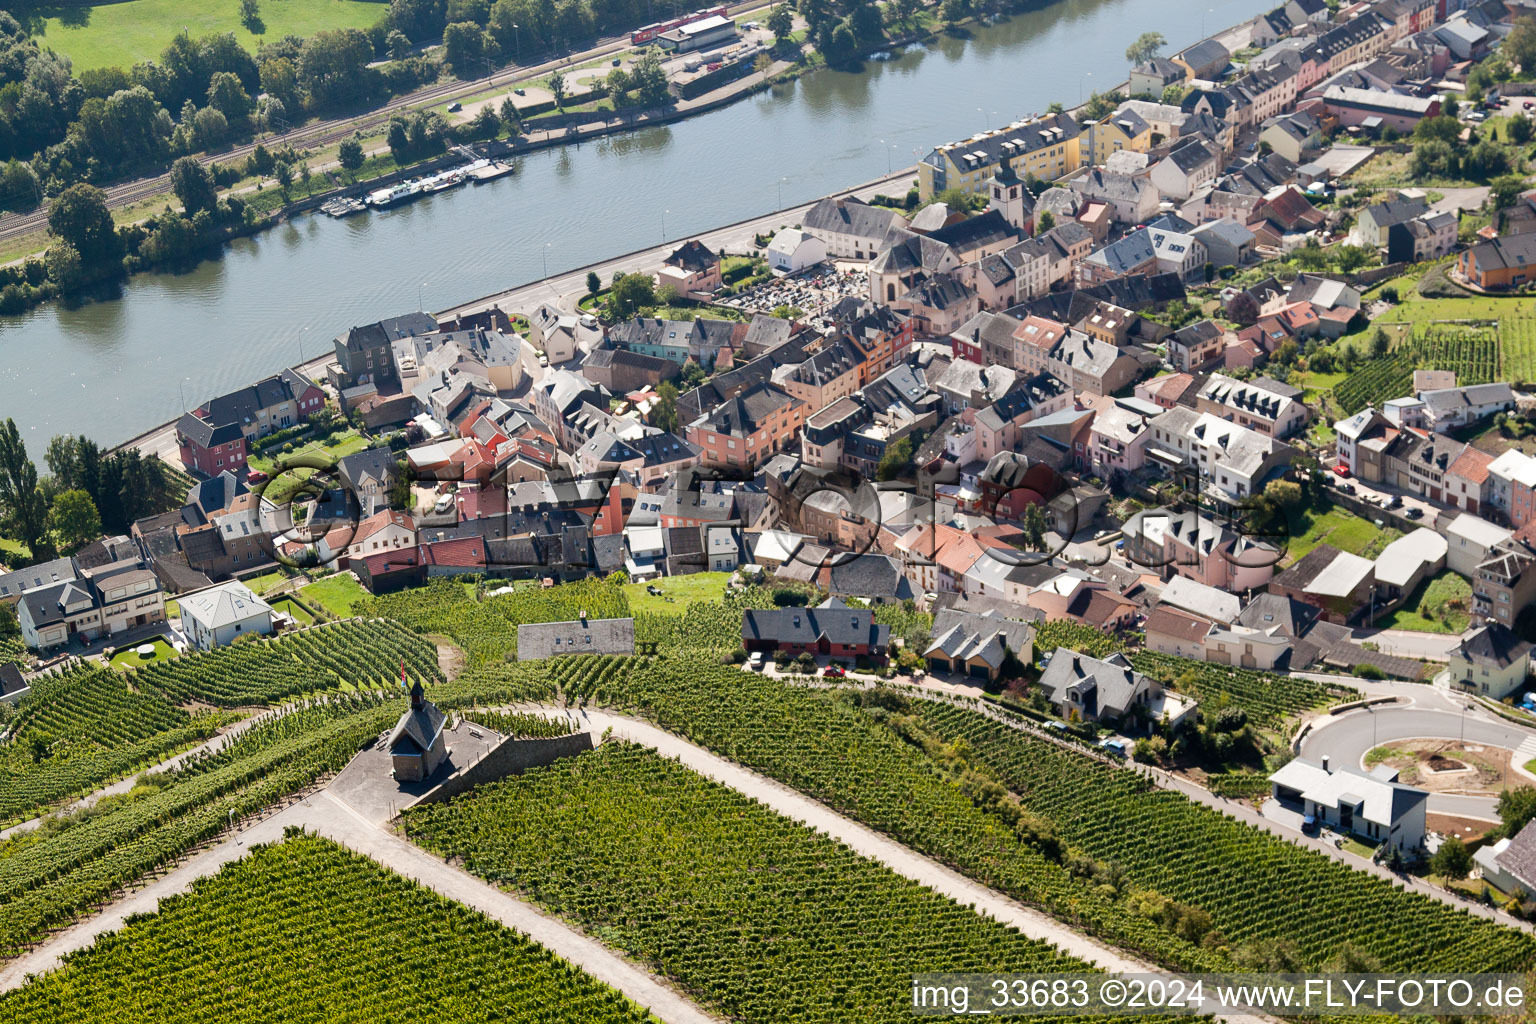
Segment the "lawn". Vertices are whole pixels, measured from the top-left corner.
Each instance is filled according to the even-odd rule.
[[[123,670],[169,660],[179,656],[172,646],[162,638],[156,638],[152,643],[154,651],[150,657],[144,658],[137,653],[138,644],[120,651],[111,658],[109,663],[114,668]]]
[[[314,474],[315,470],[303,465],[294,466],[301,459],[330,463],[369,448],[372,443],[353,428],[340,433],[338,440],[331,444],[314,440],[291,452],[267,456],[254,456],[247,460],[251,469],[267,473],[273,477],[261,492],[263,500],[280,507],[301,490],[303,483]],[[284,472],[280,464],[296,467]],[[306,495],[301,499],[307,501],[311,496]]]
[[[714,601],[720,599],[732,574],[724,572],[707,572],[678,577],[669,577],[653,582],[662,592],[661,596],[653,596],[646,591],[647,584],[625,584],[624,589],[632,614],[647,612],[682,615],[693,601]]]
[[[370,596],[354,577],[348,574],[337,574],[319,580],[304,587],[298,593],[300,598],[310,605],[318,607],[332,617],[343,618],[353,616],[355,603]]]
[[[1419,586],[1403,606],[1397,609],[1389,616],[1377,619],[1378,627],[1460,635],[1470,623],[1468,611],[1471,599],[1471,586],[1464,578],[1449,570],[1444,570]],[[1460,604],[1458,609],[1449,606],[1454,603]]]
[[[31,557],[29,548],[22,542],[6,537],[0,536],[0,550],[15,556],[22,561],[17,564],[24,564]]]
[[[285,573],[278,570],[245,579],[241,581],[254,593],[259,596],[265,594],[286,581],[290,577]]]
[[[314,617],[304,608],[299,605],[290,598],[285,597],[273,602],[271,606],[275,611],[287,613],[297,622],[302,625],[308,625],[314,623]]]
[[[1290,536],[1287,553],[1292,561],[1301,559],[1321,543],[1325,542],[1341,550],[1354,554],[1367,556],[1368,549],[1382,547],[1400,535],[1396,530],[1377,528],[1374,523],[1341,508],[1332,507],[1325,511],[1309,509],[1296,513],[1290,523]]]
[[[253,54],[261,42],[274,42],[289,34],[306,37],[327,29],[351,28],[368,29],[387,13],[387,4],[357,0],[259,0],[259,36],[241,24],[236,0],[131,0],[124,2],[65,8],[40,7],[43,23],[34,35],[39,45],[69,57],[77,70],[109,66],[127,69],[139,61],[157,59],[176,34],[186,29],[195,38],[232,31],[241,45]]]

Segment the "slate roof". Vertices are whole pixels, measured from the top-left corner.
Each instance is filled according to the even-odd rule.
[[[917,596],[903,574],[901,562],[889,555],[866,553],[835,561],[828,571],[830,592],[835,595],[890,601],[900,601]]]
[[[1007,618],[994,611],[978,613],[948,607],[936,612],[931,633],[933,641],[922,654],[927,657],[937,652],[948,658],[969,662],[978,658],[994,670],[1000,667],[1007,651],[1019,653],[1032,649],[1036,631],[1027,623]]]
[[[411,690],[412,705],[401,716],[390,735],[387,746],[391,754],[416,755],[424,754],[431,750],[444,728],[446,717],[433,703],[424,699],[421,685],[418,681]]]
[[[272,613],[271,607],[242,583],[230,581],[196,594],[182,596],[179,600],[179,605],[184,615],[189,615],[211,631],[223,626],[243,622],[255,616]]]
[[[750,609],[743,613],[743,640],[812,645],[823,639],[834,645],[867,646],[876,651],[883,651],[889,644],[889,627],[874,622],[871,610],[850,608],[833,597],[816,608]]]
[[[1089,703],[1088,695],[1095,694],[1099,714],[1122,715],[1134,702],[1137,693],[1148,685],[1145,677],[1135,671],[1124,655],[1117,653],[1104,660],[1059,647],[1052,653],[1049,663],[1041,674],[1039,685],[1055,703],[1067,703],[1067,692],[1074,689],[1084,695],[1083,703]]]
[[[984,212],[938,229],[928,235],[929,239],[948,245],[958,253],[969,252],[979,248],[1017,239],[1020,232],[1006,221],[1001,212],[995,209],[990,209]]]
[[[1502,669],[1529,658],[1534,645],[1523,640],[1511,630],[1497,623],[1489,623],[1464,638],[1452,652],[1453,656],[1477,665]]]
[[[17,597],[25,590],[47,586],[76,579],[78,574],[74,561],[70,558],[66,557],[40,563],[0,575],[0,599],[9,599]]]
[[[807,211],[801,219],[802,227],[811,232],[832,232],[876,239],[882,238],[901,218],[894,210],[872,206],[852,197],[822,199]]]

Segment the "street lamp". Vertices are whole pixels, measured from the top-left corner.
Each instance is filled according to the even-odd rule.
[[[422,282],[419,286],[418,291],[418,307],[419,311],[424,312],[423,292],[426,282]]]
[[[553,243],[546,243],[542,254],[543,258],[544,276],[547,280],[548,276],[548,269],[547,262],[549,250],[552,244]]]
[[[666,214],[670,212],[670,210],[664,209],[661,216],[661,239],[664,243],[667,237],[665,225],[665,220]]]
[[[778,189],[778,204],[777,209],[783,210],[782,191],[782,185],[787,181],[787,177],[781,177],[778,181],[777,185]]]
[[[893,171],[892,164],[891,150],[895,147],[885,142],[887,141],[881,138],[880,142],[885,151],[888,167],[887,171],[888,175]]]
[[[301,331],[297,338],[300,357],[299,364],[301,367],[304,363],[303,348],[303,334],[310,328],[306,326],[301,329]]]
[[[1084,85],[1086,77],[1091,77],[1093,72],[1089,71],[1080,75],[1079,84],[1079,103],[1082,104],[1083,100]]]

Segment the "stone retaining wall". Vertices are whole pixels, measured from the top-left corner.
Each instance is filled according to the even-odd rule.
[[[423,794],[408,806],[443,802],[478,785],[495,781],[511,775],[519,774],[531,768],[549,764],[561,758],[575,756],[594,749],[591,733],[581,732],[561,737],[526,739],[507,738],[476,762],[451,776],[436,787]]]

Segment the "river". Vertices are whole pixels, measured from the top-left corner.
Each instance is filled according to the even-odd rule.
[[[522,157],[516,175],[340,221],[307,215],[235,244],[183,274],[137,274],[108,299],[69,307],[54,303],[0,323],[0,417],[15,417],[36,460],[56,433],[83,433],[103,443],[117,443],[176,416],[182,408],[320,354],[348,327],[422,307],[439,309],[602,259],[802,202],[914,163],[919,152],[1124,81],[1126,46],[1144,31],[1160,31],[1176,49],[1272,7],[1272,0],[1063,0],[1049,7],[921,47],[855,72],[823,71],[684,122]]]

